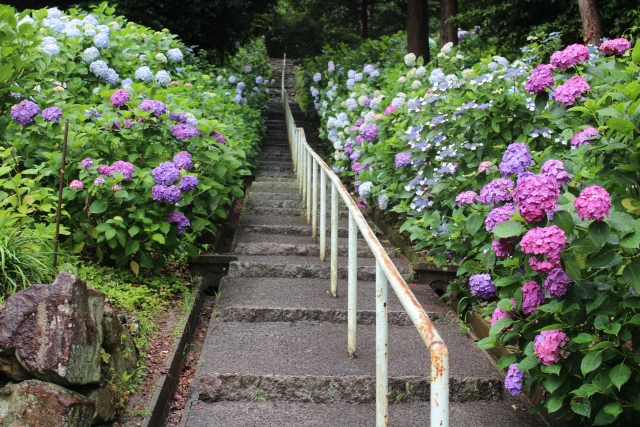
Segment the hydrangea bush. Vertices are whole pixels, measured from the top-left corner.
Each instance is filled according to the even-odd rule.
[[[65,14],[56,9],[29,11],[18,14],[10,7],[0,6],[4,37],[0,43],[8,65],[0,68],[0,103],[5,113],[0,117],[0,130],[13,151],[18,171],[41,167],[39,185],[56,190],[59,184],[64,123],[69,123],[69,142],[65,168],[63,224],[72,236],[64,242],[78,253],[113,262],[120,267],[128,265],[134,271],[164,264],[166,255],[178,250],[197,257],[197,239],[204,233],[215,233],[232,199],[243,195],[243,179],[255,164],[256,146],[263,132],[262,113],[268,97],[269,65],[263,40],[259,39],[240,51],[225,69],[216,69],[198,59],[167,30],[154,31],[116,16],[114,9],[103,2],[90,13],[73,9]],[[242,85],[231,85],[229,79],[233,74],[242,80]]]
[[[539,409],[589,425],[632,425],[640,405],[640,295],[640,206],[638,152],[640,113],[640,43],[632,50],[629,40],[617,39],[603,43],[599,49],[577,45],[556,50],[544,64],[539,43],[522,50],[528,57],[511,63],[502,57],[487,57],[472,66],[465,65],[465,53],[447,45],[428,67],[411,55],[372,60],[357,52],[331,51],[306,65],[297,80],[320,119],[322,136],[331,142],[334,170],[361,186],[366,183],[366,192],[358,192],[361,206],[384,210],[435,263],[457,262],[459,279],[451,283],[448,295],[456,298],[462,311],[472,305],[491,320],[490,336],[478,343],[481,348],[508,347],[512,353],[498,362],[508,373],[504,386],[512,394],[542,386],[545,390]],[[366,78],[353,83],[349,75],[362,72]],[[557,35],[551,35],[548,43],[557,47]]]

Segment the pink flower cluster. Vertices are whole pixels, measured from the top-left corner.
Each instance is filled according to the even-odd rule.
[[[560,51],[554,52],[551,57],[551,65],[555,68],[559,68],[564,70],[580,62],[586,61],[590,58],[589,52],[587,47],[581,44],[573,44]]]
[[[545,89],[554,85],[553,76],[553,66],[546,64],[541,64],[533,70],[525,84],[525,88],[529,93],[533,93],[538,94],[544,92]]]
[[[629,49],[630,49],[632,45],[627,39],[623,38],[618,38],[614,39],[608,40],[600,44],[599,48],[603,53],[605,55],[621,55]]]
[[[592,142],[587,139],[596,136],[601,136],[598,130],[592,127],[588,127],[581,131],[576,133],[572,136],[571,141],[571,145],[576,148],[582,145],[592,145]]]
[[[390,105],[385,109],[384,113],[385,115],[389,115],[394,113],[398,108],[399,107],[394,105]]]
[[[569,341],[568,336],[560,330],[549,330],[543,331],[534,339],[534,352],[542,364],[549,366],[560,361],[560,348],[565,346]]]
[[[511,180],[505,179],[495,179],[487,184],[481,189],[480,198],[481,203],[485,204],[489,204],[512,200],[512,196],[511,191],[515,185]]]
[[[546,216],[547,212],[552,212],[557,203],[560,191],[555,179],[547,176],[535,175],[529,175],[520,180],[513,194],[513,197],[517,204],[519,213],[526,221],[531,222],[541,221]]]
[[[514,314],[513,311],[515,308],[515,302],[513,298],[511,300],[512,307],[512,311],[511,312],[507,312],[500,308],[496,308],[493,313],[492,316],[490,323],[491,326],[499,320],[505,318],[514,318]]]
[[[492,162],[488,161],[484,161],[479,164],[478,171],[480,173],[489,171],[492,165]]]
[[[130,100],[130,95],[126,90],[122,89],[118,89],[111,95],[110,100],[111,104],[115,107],[120,107]]]
[[[565,105],[570,106],[586,91],[590,90],[589,84],[581,76],[574,76],[566,81],[564,84],[558,86],[554,92],[553,96],[556,101]]]
[[[529,261],[532,268],[538,272],[547,273],[560,265],[560,254],[565,248],[567,239],[564,231],[555,225],[545,227],[537,227],[530,230],[525,234],[521,240],[520,244],[523,251],[528,254],[541,255],[546,255],[547,261],[540,261],[535,257],[531,257]]]
[[[490,232],[499,224],[510,219],[512,215],[515,211],[515,207],[512,203],[508,203],[503,206],[497,207],[492,210],[487,216],[485,220],[486,230]]]
[[[479,196],[473,191],[466,191],[459,193],[455,200],[456,201],[458,206],[460,206],[464,204],[472,204],[478,202],[479,198]]]
[[[544,303],[544,292],[542,288],[539,284],[534,281],[529,281],[524,284],[521,289],[522,293],[522,312],[527,315],[534,312],[540,304]]]
[[[135,167],[129,162],[118,160],[111,166],[106,165],[102,165],[98,167],[98,173],[109,177],[114,178],[114,173],[122,173],[124,181],[130,181],[132,176],[135,171]]]
[[[595,185],[583,189],[578,197],[574,201],[574,206],[579,217],[581,220],[592,219],[602,221],[605,216],[610,217],[611,199],[609,194],[606,189]]]
[[[570,179],[569,175],[565,169],[562,161],[552,159],[545,162],[540,171],[540,175],[543,176],[553,178],[555,181],[557,186],[560,187],[569,181]]]
[[[502,238],[492,242],[492,247],[497,257],[504,258],[508,256],[513,252],[515,240],[514,236],[509,238]]]

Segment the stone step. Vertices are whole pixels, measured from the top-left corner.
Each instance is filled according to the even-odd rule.
[[[318,244],[275,243],[273,242],[250,242],[242,241],[237,244],[234,251],[238,255],[278,255],[287,256],[291,255],[300,256],[308,256],[319,257],[319,253],[320,249]],[[358,245],[357,254],[359,258],[370,258],[374,255],[365,243]],[[344,258],[348,256],[348,246],[338,246],[338,255]],[[394,258],[397,254],[395,248],[386,248],[387,255]],[[330,243],[327,246],[327,256],[330,252]],[[282,236],[287,240],[294,236]]]
[[[269,149],[264,148],[258,157],[257,156],[258,161],[266,160],[287,159],[291,159],[291,153],[289,150],[279,149],[280,148],[273,149],[269,148]]]
[[[297,183],[278,183],[259,181],[254,181],[251,186],[247,188],[246,193],[255,195],[260,194],[267,194],[271,193],[282,194],[290,194],[297,195],[301,197],[299,193],[299,187]]]
[[[256,174],[260,174],[272,172],[293,172],[293,165],[292,163],[288,165],[284,163],[280,165],[273,164],[269,165],[260,164],[256,170]]]
[[[245,209],[249,214],[254,215],[274,216],[297,217],[302,217],[306,218],[307,214],[306,209],[286,208],[266,207],[251,205],[245,205]],[[338,213],[339,218],[348,218],[348,211],[341,208]],[[329,219],[331,213],[331,209],[327,209],[327,215]]]
[[[246,192],[247,196],[245,200],[250,199],[256,201],[266,201],[275,199],[280,200],[294,200],[298,201],[302,199],[302,196],[297,192],[297,188],[290,191],[285,191],[281,189],[272,189],[275,191],[268,191],[267,192],[268,188],[259,188],[253,189],[251,185]]]
[[[268,402],[261,401],[260,394],[245,402],[210,402],[194,401],[187,410],[191,409],[189,419],[184,427],[212,427],[211,420],[216,420],[216,426],[271,427],[297,426],[312,427],[369,427],[375,425],[376,412],[374,404],[358,404],[336,403],[331,404]],[[545,425],[528,412],[528,406],[519,399],[511,398],[505,401],[452,402],[450,406],[450,427],[541,427]],[[394,400],[389,401],[389,426],[419,426],[430,427],[430,404],[422,402],[416,403],[394,404]]]
[[[281,198],[276,196],[278,193],[260,193],[256,194],[253,194],[254,197],[250,197],[245,201],[245,205],[250,209],[254,207],[269,208],[294,209],[306,209],[307,203],[302,201],[301,196],[296,199],[290,199],[286,197]],[[339,212],[348,212],[347,208],[343,203],[339,203]],[[269,194],[273,196],[271,198],[265,197],[255,197],[259,194]],[[326,204],[328,212],[331,208],[331,203],[329,199]],[[320,205],[319,203],[318,210],[318,214]],[[329,217],[329,213],[327,213],[327,217]]]
[[[302,222],[305,225],[295,225],[295,223],[285,224],[275,223],[277,224],[259,223],[253,223],[245,219],[251,217],[264,219],[273,218],[280,221],[283,217],[267,216],[263,216],[245,215],[241,223],[240,229],[243,236],[252,233],[256,233],[270,235],[308,236],[313,234],[310,226],[306,224],[306,218],[302,217],[294,217]],[[340,238],[344,238],[348,237],[348,228],[344,226],[339,226],[338,231],[338,235]],[[329,238],[330,232],[328,224],[327,229],[327,237]]]
[[[297,182],[295,178],[286,177],[268,176],[264,176],[259,180],[258,181],[257,176],[255,181],[253,182],[270,183],[285,183],[294,184]]]
[[[312,241],[310,232],[308,235],[280,234],[257,233],[245,231],[241,224],[237,236],[237,243],[264,243],[283,244],[304,245],[311,244],[319,245],[319,243]],[[395,257],[400,252],[387,242],[381,240],[381,244],[385,249],[391,258]],[[344,237],[338,237],[338,247],[346,247],[348,243],[348,238]],[[367,248],[367,243],[363,238],[358,238],[358,248]],[[327,230],[327,254],[329,253],[330,241],[330,234]]]

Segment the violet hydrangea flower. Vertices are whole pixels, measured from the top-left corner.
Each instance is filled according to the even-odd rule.
[[[475,203],[479,201],[479,196],[473,191],[464,191],[457,195],[455,200],[460,208],[463,204],[471,204]]]
[[[93,166],[94,163],[92,159],[88,157],[87,157],[80,162],[80,165],[86,169],[87,169]]]
[[[166,113],[167,111],[166,105],[162,102],[157,100],[150,100],[146,99],[139,106],[140,109],[147,111],[153,111],[155,116],[159,116]]]
[[[532,157],[526,144],[520,143],[511,143],[504,153],[502,161],[499,165],[499,169],[503,177],[505,178],[509,175],[514,174],[518,175],[524,172],[532,163]]]
[[[559,330],[551,330],[543,331],[534,338],[534,352],[541,363],[547,366],[551,365],[560,361],[560,348],[565,346],[569,342],[569,338],[565,333],[558,329]]]
[[[81,181],[77,180],[72,180],[70,184],[69,183],[69,188],[77,190],[78,189],[83,189],[84,187],[84,185]]]
[[[358,162],[357,161],[353,163],[351,167],[352,171],[359,173],[366,169],[367,165],[362,165]]]
[[[496,294],[496,288],[489,274],[475,274],[470,277],[469,282],[471,293],[479,298],[487,300],[493,298]]]
[[[503,201],[508,201],[512,200],[512,195],[511,190],[513,190],[514,184],[511,180],[505,179],[495,179],[487,184],[481,189],[480,198],[481,203],[486,204],[491,204]]]
[[[574,76],[566,81],[564,84],[558,86],[554,92],[553,97],[556,101],[565,105],[570,106],[586,91],[590,90],[589,84],[580,76]]]
[[[571,282],[571,278],[559,267],[555,267],[549,274],[547,278],[544,283],[544,288],[548,291],[550,296],[555,297],[562,297],[567,291],[568,287]]]
[[[574,134],[571,139],[571,145],[576,148],[582,145],[592,145],[592,142],[587,139],[596,136],[601,136],[598,130],[594,128],[589,126],[583,130]]]
[[[489,233],[491,231],[499,224],[510,219],[512,215],[515,211],[515,207],[512,203],[508,203],[503,206],[497,207],[492,210],[487,216],[485,220],[486,229]]]
[[[316,73],[313,77],[313,81],[315,82],[319,82],[322,78],[321,74],[320,73]]]
[[[57,121],[62,117],[63,113],[62,109],[56,106],[52,106],[44,109],[41,114],[44,119],[48,122]]]
[[[192,156],[187,151],[182,151],[175,155],[173,159],[173,164],[179,169],[190,170],[193,166],[192,160]]]
[[[213,131],[213,135],[215,136],[216,142],[220,143],[221,144],[226,144],[226,139],[221,133],[217,131]]]
[[[181,193],[178,187],[174,185],[167,186],[163,185],[155,185],[152,189],[152,199],[155,201],[166,201],[170,203],[174,203],[178,202],[181,198]]]
[[[184,192],[190,192],[196,189],[199,183],[198,178],[193,175],[185,175],[180,181],[179,185],[179,189]]]
[[[518,369],[518,363],[512,363],[509,367],[505,380],[504,385],[506,390],[513,396],[514,396],[522,392],[522,388],[523,382],[524,371]]]
[[[161,185],[167,186],[171,184],[180,178],[180,172],[178,168],[171,162],[165,162],[155,167],[152,171],[152,175],[155,183]]]
[[[530,175],[520,180],[513,194],[513,198],[516,202],[518,206],[518,212],[527,222],[535,222],[540,221],[557,206],[558,198],[560,194],[560,190],[556,183],[555,179],[550,177],[537,175]]]
[[[126,90],[122,89],[118,89],[112,95],[111,94],[110,101],[113,106],[117,108],[122,107],[127,101],[128,103],[130,99],[130,95]]]
[[[538,94],[544,92],[546,88],[553,87],[554,83],[553,78],[553,66],[546,64],[541,64],[533,70],[525,84],[525,88],[527,92],[532,93]]]
[[[97,185],[101,185],[105,183],[105,179],[101,177],[97,177],[99,178],[94,179],[94,184]]]
[[[174,211],[165,218],[169,223],[176,223],[178,228],[177,234],[181,234],[184,232],[185,228],[190,226],[190,222],[188,218],[184,215],[178,211]]]
[[[581,220],[590,219],[601,221],[606,217],[610,217],[611,199],[609,194],[606,189],[595,185],[593,185],[582,190],[578,198],[573,201],[578,216]]]
[[[522,287],[522,312],[527,315],[534,312],[540,304],[544,303],[544,292],[542,288],[539,284],[534,281],[530,281],[525,283]]]
[[[394,105],[390,105],[388,106],[387,106],[384,112],[385,115],[389,115],[394,113],[398,108],[399,107]]]
[[[402,168],[411,164],[411,153],[409,152],[404,152],[396,154],[395,159],[395,164],[396,168]]]
[[[540,171],[540,175],[552,178],[556,181],[556,185],[560,187],[570,181],[569,175],[565,169],[562,161],[552,159],[545,162]]]
[[[11,107],[11,117],[18,123],[24,126],[29,124],[33,122],[35,117],[40,111],[40,107],[35,103],[27,99],[21,101],[17,104]]]
[[[364,126],[363,127],[360,132],[363,138],[368,142],[370,142],[377,137],[378,133],[378,129],[376,125],[371,123]]]
[[[183,124],[187,123],[187,117],[185,113],[170,113],[169,115],[169,119]]]
[[[622,38],[617,38],[602,42],[598,48],[603,52],[604,55],[621,55],[633,46],[631,44],[628,39]]]
[[[563,50],[554,52],[551,57],[551,65],[555,68],[559,68],[564,70],[580,62],[588,61],[590,56],[589,52],[587,47],[581,44],[573,44],[568,46]]]
[[[358,127],[360,127],[363,123],[364,125],[364,120],[363,118],[359,118],[355,121],[354,125]]]
[[[196,128],[187,124],[179,123],[171,128],[171,133],[176,139],[183,140],[187,140],[193,137],[197,137],[201,135],[200,131]]]

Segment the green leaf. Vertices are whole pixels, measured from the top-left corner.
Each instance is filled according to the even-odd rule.
[[[538,111],[543,111],[546,107],[546,106],[549,101],[549,96],[545,93],[540,94],[536,95],[535,100],[535,104],[537,112]]]
[[[564,270],[572,279],[576,281],[580,280],[581,276],[581,267],[579,262],[576,258],[575,252],[569,250],[562,252],[561,256],[564,262]]]
[[[586,265],[589,267],[599,268],[603,267],[607,265],[613,261],[617,252],[617,248],[615,246],[607,244],[600,251],[593,254],[587,258]]]
[[[538,358],[535,356],[528,356],[522,360],[518,365],[518,369],[523,371],[527,371],[537,366],[538,366],[539,362]]]
[[[623,412],[623,410],[622,405],[618,402],[613,402],[609,403],[603,408],[606,413],[612,415],[616,417]]]
[[[492,231],[496,236],[500,238],[504,238],[516,236],[520,235],[523,231],[524,227],[521,223],[514,221],[504,221],[496,226]]]
[[[131,238],[138,234],[140,230],[138,226],[131,226],[133,227],[129,228],[128,232]]]
[[[581,371],[584,376],[598,368],[602,362],[602,356],[601,351],[594,351],[596,352],[591,352],[586,355],[583,359],[581,363]]]
[[[594,221],[589,225],[588,232],[589,236],[598,247],[600,247],[608,240],[610,233],[610,227],[607,223],[598,221]]]
[[[640,41],[637,41],[635,46],[632,52],[632,55],[631,55],[633,62],[637,63],[635,64],[640,64]]]
[[[151,236],[152,240],[153,240],[163,245],[165,244],[165,238],[162,234],[156,233],[155,233]]]
[[[596,244],[587,236],[574,240],[571,244],[570,248],[576,252],[585,255],[587,255],[595,251],[597,248]]]
[[[116,230],[112,228],[109,228],[109,229],[105,231],[105,239],[108,240],[109,240],[116,236]]]
[[[633,233],[628,235],[622,239],[620,241],[620,246],[621,246],[626,249],[637,249],[640,245],[640,231],[637,231]]]
[[[593,299],[595,296],[595,289],[594,285],[590,282],[586,281],[579,281],[574,284],[574,291],[579,298],[586,299]]]
[[[553,221],[551,223],[552,225],[556,225],[560,228],[565,232],[566,236],[570,236],[573,231],[574,227],[574,221],[570,213],[565,211],[561,211],[555,212]]]
[[[636,223],[633,217],[626,213],[620,212],[616,212],[611,214],[611,218],[607,219],[606,221],[610,226],[616,230],[623,232],[634,232],[636,228]]]
[[[557,375],[550,375],[545,382],[544,386],[551,394],[561,386],[565,379],[566,378],[562,378]]]
[[[591,405],[589,400],[587,399],[581,399],[583,400],[579,403],[571,403],[571,410],[575,413],[583,416],[588,418],[591,414]]]
[[[507,369],[511,364],[516,363],[517,360],[516,355],[512,354],[508,354],[508,355],[501,357],[497,362],[498,366],[502,369]]]
[[[491,335],[495,335],[500,333],[503,329],[507,328],[513,324],[514,320],[510,318],[502,318],[494,323],[490,328],[489,334]]]
[[[492,269],[495,266],[496,262],[496,256],[494,251],[490,250],[485,253],[484,254],[482,258],[481,263],[484,267],[488,269]]]
[[[465,262],[462,266],[468,273],[473,274],[479,273],[483,271],[481,267],[475,262],[470,260],[470,261]]]
[[[140,261],[141,265],[145,268],[152,268],[153,266],[153,260],[150,255],[144,252],[140,252]]]
[[[483,223],[483,218],[479,215],[471,215],[467,220],[465,227],[466,229],[470,235],[474,235],[478,232],[481,227]]]
[[[91,204],[90,209],[90,213],[93,214],[97,214],[105,212],[107,210],[108,204],[106,200],[102,199],[97,199]]]
[[[579,388],[573,391],[572,393],[579,397],[584,397],[582,398],[589,397],[598,392],[598,387],[593,384],[582,384]]]
[[[578,344],[589,343],[593,342],[596,338],[592,335],[587,333],[581,333],[576,336],[571,341]]]
[[[496,347],[496,339],[494,336],[490,336],[483,339],[479,340],[476,344],[479,349],[485,350],[490,349]]]
[[[627,283],[631,285],[638,291],[640,291],[640,262],[634,261],[629,264],[625,266],[622,275],[622,279]]]
[[[612,383],[620,390],[622,385],[623,385],[630,379],[631,375],[631,369],[623,362],[613,368],[609,373],[609,377]]]
[[[140,267],[138,263],[134,261],[131,261],[130,264],[130,268],[133,273],[137,276],[139,272],[139,269]]]
[[[545,405],[546,406],[549,413],[552,413],[558,411],[562,406],[563,401],[565,396],[563,395],[557,395],[559,396],[552,395],[551,397],[546,400]]]
[[[139,250],[140,242],[137,240],[130,240],[126,243],[125,250],[125,256],[129,256]]]

